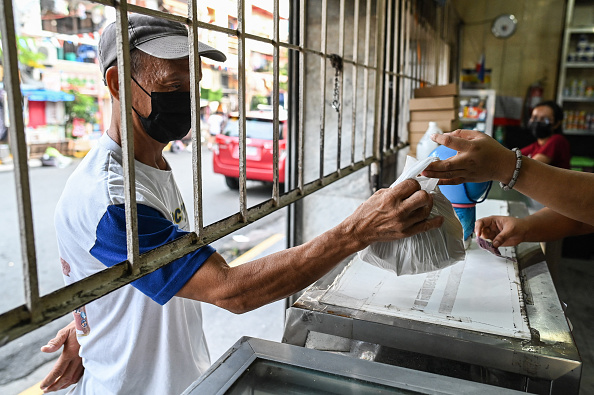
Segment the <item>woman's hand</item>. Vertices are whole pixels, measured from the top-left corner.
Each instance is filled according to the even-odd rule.
[[[467,130],[457,130],[451,133],[432,135],[432,140],[459,152],[449,159],[431,163],[421,175],[440,179],[440,184],[445,185],[458,184],[466,182],[481,182],[495,180],[508,184],[512,177],[516,164],[515,154],[484,133]]]
[[[491,216],[477,220],[475,224],[475,231],[476,235],[484,239],[491,239],[494,247],[507,246],[514,246],[526,240],[526,235],[529,230],[525,220],[513,217],[505,216]]]

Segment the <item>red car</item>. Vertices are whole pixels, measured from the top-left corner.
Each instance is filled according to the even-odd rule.
[[[246,119],[246,179],[268,182],[273,182],[273,125],[272,112],[268,111],[247,112]],[[224,127],[222,133],[217,135],[213,149],[213,166],[214,172],[225,176],[227,186],[231,189],[239,189],[239,120],[235,117],[231,117]],[[285,177],[287,123],[287,116],[282,113],[279,117],[279,183],[284,185]]]

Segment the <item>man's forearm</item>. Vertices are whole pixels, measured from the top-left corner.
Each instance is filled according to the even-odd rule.
[[[234,290],[222,303],[222,307],[238,313],[249,311],[271,302],[285,298],[303,289],[312,283],[312,279],[318,279],[327,273],[341,261],[364,247],[359,241],[353,239],[347,224],[342,223],[336,227],[306,243],[302,245],[281,251],[230,269],[227,279],[230,285],[235,285]],[[249,281],[244,280],[249,277]]]

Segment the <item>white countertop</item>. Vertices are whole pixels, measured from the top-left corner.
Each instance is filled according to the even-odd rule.
[[[398,276],[393,273],[368,264],[357,258],[340,274],[332,285],[320,299],[323,304],[338,306],[390,316],[521,339],[531,339],[525,312],[517,266],[513,260],[499,257],[479,248],[474,239],[465,260],[442,270],[425,274]],[[506,201],[488,200],[477,205],[477,219],[490,215],[508,215],[508,205]],[[500,248],[502,255],[515,258],[514,248]]]

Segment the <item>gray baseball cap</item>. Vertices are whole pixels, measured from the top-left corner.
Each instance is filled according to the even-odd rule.
[[[130,50],[136,48],[154,57],[164,59],[177,59],[189,56],[188,29],[180,23],[141,14],[130,14],[128,23]],[[101,36],[98,48],[101,72],[105,80],[106,70],[117,63],[117,55],[116,26],[113,22],[105,28]],[[198,49],[200,55],[223,63],[227,58],[222,52],[206,44],[199,42]]]

